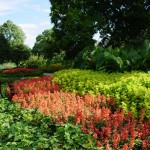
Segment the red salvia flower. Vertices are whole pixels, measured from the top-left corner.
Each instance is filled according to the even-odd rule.
[[[121,149],[122,150],[128,150],[128,144],[126,142],[126,145],[125,143]]]
[[[119,143],[120,139],[120,135],[117,133],[114,134],[113,143],[113,148],[116,149]]]

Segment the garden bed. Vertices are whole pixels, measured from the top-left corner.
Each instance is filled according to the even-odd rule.
[[[17,102],[19,107],[23,109],[29,109],[33,110],[38,108],[41,112],[49,117],[53,123],[56,128],[58,125],[60,130],[55,132],[55,140],[53,144],[47,141],[47,145],[51,144],[52,148],[57,145],[61,149],[65,149],[65,147],[72,148],[77,147],[81,149],[118,149],[124,150],[129,149],[146,149],[150,148],[149,142],[150,138],[150,119],[144,119],[144,109],[140,114],[140,118],[136,119],[130,112],[126,113],[121,109],[119,109],[115,100],[113,97],[103,95],[99,94],[97,95],[87,94],[89,93],[83,95],[72,92],[70,93],[60,90],[65,88],[63,83],[63,87],[59,87],[54,81],[56,82],[56,80],[62,82],[67,81],[68,86],[71,79],[72,83],[74,78],[78,76],[80,80],[80,71],[75,75],[72,69],[69,71],[73,74],[69,78],[65,78],[69,72],[67,69],[67,73],[61,74],[62,72],[57,73],[52,76],[43,76],[45,77],[26,79],[17,81],[13,83],[13,87],[16,94],[12,96],[12,101]],[[80,139],[81,145],[75,135],[74,137],[74,128],[80,134],[81,130],[85,140]],[[78,81],[76,79],[76,85],[78,85]],[[82,82],[85,77],[82,76]],[[110,84],[111,80],[107,80]],[[81,91],[81,88],[77,89]],[[53,135],[51,138],[54,139]],[[59,74],[61,78],[59,79]],[[93,78],[89,77],[91,80]],[[59,137],[61,133],[61,138]],[[61,76],[65,75],[65,77]]]

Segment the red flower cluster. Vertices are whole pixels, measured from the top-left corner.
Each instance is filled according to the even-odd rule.
[[[3,71],[3,73],[24,73],[36,71],[38,69],[30,68],[11,68],[13,69],[8,69]]]
[[[71,116],[72,120],[72,123],[81,124],[83,132],[87,133],[93,133],[93,137],[97,140],[97,146],[99,147],[103,146],[106,150],[113,149],[119,149],[124,150],[133,149],[136,145],[135,141],[137,140],[142,142],[142,149],[144,150],[150,148],[150,143],[149,139],[150,133],[150,120],[144,123],[143,116],[144,111],[142,112],[142,116],[139,121],[134,118],[130,113],[124,115],[124,111],[119,110],[113,111],[114,106],[115,102],[111,97],[107,98],[103,95],[98,94],[97,96],[90,95],[80,96],[74,93],[69,93],[61,91],[59,86],[51,81],[53,77],[43,77],[39,78],[29,79],[17,81],[14,84],[14,89],[17,93],[13,96],[12,100],[19,103],[21,108],[33,108],[37,107],[43,112],[48,115],[56,121],[56,123],[63,123],[67,121]]]
[[[61,89],[58,85],[53,83],[52,81],[52,77],[50,76],[42,76],[44,77],[33,78],[23,79],[15,81],[11,86],[13,86],[14,91],[19,97],[21,93],[22,94],[25,96],[30,94],[41,93],[41,94],[45,92],[50,92],[59,91]],[[9,91],[8,88],[7,90]]]

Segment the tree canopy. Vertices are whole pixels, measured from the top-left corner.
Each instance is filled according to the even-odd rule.
[[[23,43],[24,43],[25,37],[25,35],[21,28],[22,27],[20,27],[15,24],[10,20],[6,21],[3,25],[0,26],[0,33],[3,34],[3,35],[7,41],[11,44],[18,43],[18,44]]]
[[[36,38],[36,41],[33,47],[32,52],[35,53],[33,54],[44,55],[46,47],[48,46],[50,41],[51,41],[51,38],[52,30],[44,30],[41,35],[40,33]]]
[[[55,34],[54,35],[55,38],[57,42],[57,45],[67,52],[66,53],[66,54],[68,58],[73,58],[84,48],[88,46],[94,45],[94,41],[95,42],[92,38],[94,33],[95,33],[93,26],[93,22],[91,16],[88,16],[86,9],[84,10],[82,10],[83,6],[83,1],[76,1],[74,2],[73,0],[69,1],[57,1],[51,0],[52,7],[51,10],[51,20],[54,25],[53,29]]]
[[[73,58],[84,48],[87,47],[94,46],[94,40],[92,39],[94,34],[98,32],[100,33],[100,38],[102,39],[99,45],[104,46],[108,46],[112,45],[113,47],[122,46],[128,46],[139,47],[143,42],[146,38],[150,38],[150,4],[148,0],[100,0],[79,0],[81,1],[73,0],[50,0],[52,6],[51,9],[51,20],[54,25],[53,29],[54,31],[54,35],[58,45],[64,50],[65,50],[68,57]]]
[[[53,30],[52,29],[48,29],[46,30],[44,30],[41,35],[40,33],[36,38],[36,41],[32,49],[32,53],[35,54],[42,55],[46,58],[52,58],[54,54],[54,53],[59,52],[59,48],[57,47],[56,42],[54,44],[54,40],[55,42],[53,35],[52,37],[53,33]]]
[[[20,64],[20,62],[26,60],[30,57],[31,51],[29,47],[23,44],[14,44],[11,48],[12,52],[10,60],[16,64],[17,66],[17,68]]]
[[[0,33],[0,63],[4,63],[7,59],[8,56],[10,52],[10,47],[7,41],[3,35],[3,34]]]
[[[23,60],[28,59],[28,58],[30,54],[30,50],[28,46],[24,45],[25,35],[21,28],[12,22],[12,21],[9,20],[4,23],[4,24],[0,26],[0,63],[2,63],[6,61],[10,61],[15,62],[18,67],[19,62]]]

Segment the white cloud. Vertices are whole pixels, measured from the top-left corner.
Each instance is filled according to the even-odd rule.
[[[45,22],[41,22],[40,25],[43,26],[50,26],[50,21],[43,21]]]
[[[41,11],[48,13],[50,13],[50,9],[44,9]]]
[[[37,29],[38,27],[38,25],[34,24],[20,24],[18,25],[24,29]]]
[[[50,21],[45,21],[37,24],[18,24],[22,29],[26,36],[25,44],[26,44],[31,48],[32,48],[36,40],[36,37],[40,34],[45,30],[47,29],[45,28],[50,29]]]
[[[0,10],[0,16],[4,16],[10,14],[12,12],[8,11],[10,12],[4,12],[6,11],[2,12]]]
[[[38,33],[37,33],[39,29],[39,25],[35,24],[19,24],[19,25],[22,29],[26,36],[25,44],[26,44],[31,48],[32,48],[35,42],[36,38],[36,37]]]
[[[24,7],[29,8],[34,10],[43,12],[48,13],[50,13],[50,8],[48,9],[44,9],[40,6],[42,5],[34,4],[30,4],[32,5],[26,4],[24,4]]]
[[[41,11],[42,9],[40,5],[36,4],[28,5],[30,4],[24,4],[24,7],[33,9],[37,11]]]
[[[22,3],[30,1],[31,0],[11,0],[3,1],[5,0],[0,0],[0,16],[6,16],[4,15],[15,13],[21,11],[20,3],[21,5]]]
[[[34,35],[29,33],[27,34],[26,35],[27,38],[25,40],[25,44],[29,46],[31,49],[33,47],[36,40],[36,36],[38,35]]]
[[[0,2],[0,11],[13,10],[14,8],[10,6],[7,6],[7,3],[3,2]]]
[[[12,5],[8,5],[8,3],[6,2],[1,2],[0,0],[0,16],[4,16],[8,14],[15,12],[13,11],[17,11],[16,5],[15,7],[12,3]]]

